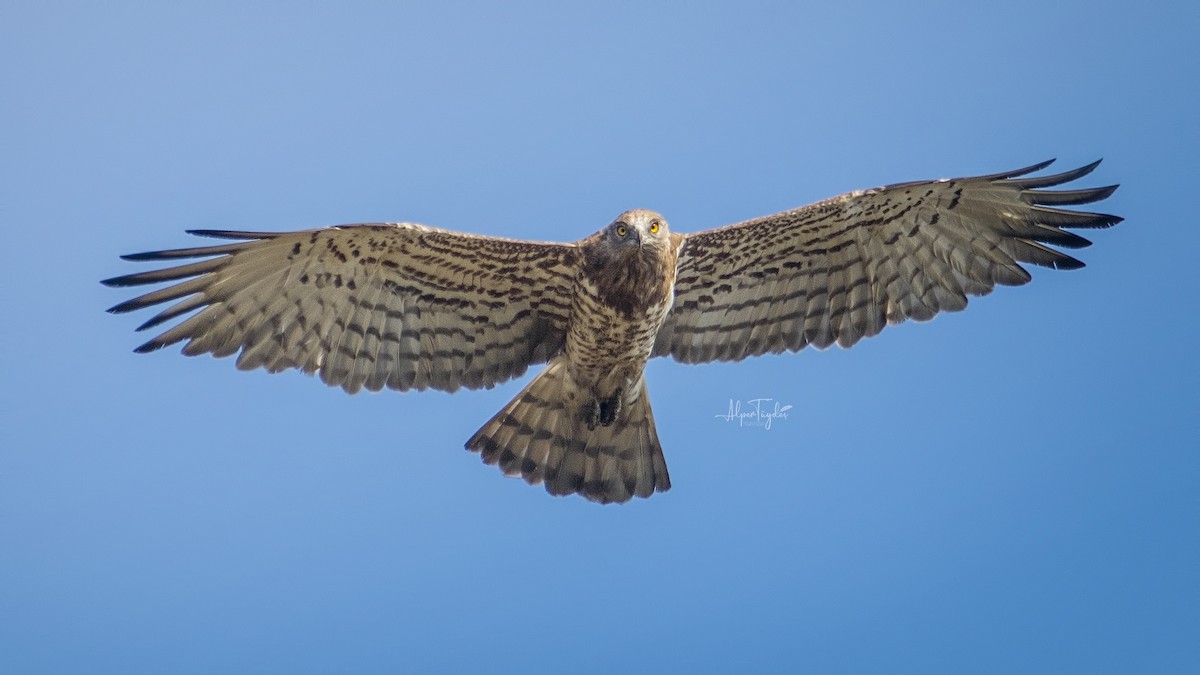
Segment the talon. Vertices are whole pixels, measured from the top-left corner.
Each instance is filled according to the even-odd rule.
[[[610,398],[600,404],[599,409],[599,422],[604,426],[608,426],[614,423],[621,410],[622,399],[620,390],[617,390]]]

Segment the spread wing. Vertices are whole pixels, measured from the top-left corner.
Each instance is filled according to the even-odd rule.
[[[1084,263],[1050,247],[1081,248],[1091,243],[1063,228],[1101,228],[1121,222],[1121,217],[1057,208],[1099,201],[1111,195],[1117,186],[1069,190],[1044,190],[1088,175],[1100,162],[1055,175],[1020,178],[1049,166],[1049,161],[1015,171],[979,177],[900,184],[856,192],[793,210],[687,236],[680,250],[674,307],[656,341],[655,355],[669,354],[681,362],[695,363],[798,350],[808,345],[848,347],[904,319],[928,320],[941,311],[959,311],[967,305],[967,296],[988,294],[996,285],[1022,285],[1032,278],[1019,262],[1070,270]]]
[[[246,370],[261,367],[273,373],[296,367],[352,394],[360,389],[487,388],[523,373],[530,365],[546,361],[562,348],[578,253],[572,245],[525,242],[455,233],[408,223],[356,225],[288,233],[196,231],[192,234],[235,240],[221,245],[128,255],[126,260],[149,261],[207,258],[190,264],[104,280],[111,287],[175,282],[111,308],[116,314],[178,300],[138,328],[146,329],[199,309],[196,313],[136,349],[143,353],[184,341],[183,354],[227,356],[240,351],[236,366]]]

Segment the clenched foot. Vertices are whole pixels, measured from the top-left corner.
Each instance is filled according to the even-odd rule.
[[[621,391],[618,389],[612,396],[599,404],[599,423],[606,426],[613,424],[620,412],[622,401]]]
[[[602,411],[602,405],[595,399],[593,398],[584,404],[582,411],[582,419],[586,424],[589,431],[594,430],[600,420]]]

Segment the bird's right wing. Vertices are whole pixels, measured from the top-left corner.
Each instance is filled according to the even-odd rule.
[[[352,393],[361,389],[485,388],[523,374],[530,365],[546,361],[563,347],[578,252],[574,245],[527,242],[456,233],[409,223],[356,225],[287,233],[197,231],[192,233],[236,241],[220,245],[128,255],[127,260],[146,261],[207,258],[190,264],[118,277],[102,282],[112,287],[169,282],[176,283],[114,306],[110,311],[119,313],[179,300],[140,326],[141,331],[195,310],[200,311],[136,349],[144,353],[186,340],[183,354],[226,356],[241,351],[236,364],[242,369],[264,368],[271,372],[297,368]]]

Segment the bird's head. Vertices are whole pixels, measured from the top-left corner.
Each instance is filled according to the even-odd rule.
[[[623,213],[614,220],[607,229],[607,235],[614,243],[642,248],[662,248],[669,240],[669,234],[667,222],[659,213],[642,209],[635,209]]]

